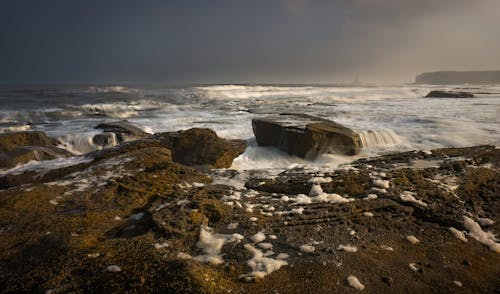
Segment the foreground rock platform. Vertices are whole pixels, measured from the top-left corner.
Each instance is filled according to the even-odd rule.
[[[337,153],[349,155],[353,155],[358,154],[362,146],[360,135],[346,127],[332,121],[305,114],[285,113],[281,114],[252,120],[253,131],[258,144],[262,146],[274,146],[290,154],[309,159],[313,159],[324,153]]]
[[[69,292],[218,293],[353,293],[362,288],[368,293],[494,293],[500,284],[500,246],[493,236],[500,233],[500,200],[498,196],[500,151],[493,146],[485,146],[404,152],[360,160],[340,167],[294,168],[273,176],[252,172],[245,175],[226,169],[212,171],[209,175],[172,161],[172,154],[168,148],[125,144],[121,152],[103,153],[99,161],[74,173],[66,173],[47,182],[22,185],[0,191],[0,271],[0,287],[4,293],[34,292],[65,293]],[[222,184],[245,178],[245,187]]]

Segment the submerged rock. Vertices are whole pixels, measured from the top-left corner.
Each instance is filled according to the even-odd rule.
[[[434,90],[430,92],[424,97],[429,98],[473,98],[475,97],[472,93],[468,92],[452,91],[451,91]]]
[[[332,121],[309,115],[303,114],[285,114],[278,115],[261,118],[253,119],[252,124],[253,130],[258,144],[262,146],[274,146],[290,154],[309,159],[313,159],[324,153],[338,153],[348,155],[353,155],[358,154],[362,146],[360,135],[348,128]]]
[[[95,129],[102,129],[106,133],[111,133],[115,134],[117,142],[120,143],[126,141],[141,139],[150,135],[138,127],[131,123],[127,121],[123,120],[124,121],[117,121],[105,123],[102,123],[96,126]],[[94,136],[93,141],[96,144],[105,146],[108,141],[111,140],[110,135],[97,134],[99,135]]]

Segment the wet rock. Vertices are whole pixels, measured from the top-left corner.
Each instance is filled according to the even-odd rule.
[[[209,129],[192,129],[184,131],[163,133],[138,140],[126,142],[108,149],[99,150],[89,153],[84,156],[85,162],[53,169],[49,170],[36,171],[30,170],[17,174],[7,174],[0,177],[0,189],[4,189],[30,183],[41,183],[58,179],[68,174],[76,172],[96,164],[102,160],[145,148],[160,147],[164,149],[164,153],[168,153],[169,158],[174,161],[186,165],[196,167],[221,168],[228,167],[232,164],[233,159],[243,152],[246,147],[246,142],[242,140],[228,140],[218,137],[215,132]]]
[[[22,146],[9,151],[0,152],[0,168],[6,169],[14,167],[19,164],[24,164],[28,162],[33,160],[38,161],[69,157],[73,155],[69,152],[63,149],[57,147],[49,146]]]
[[[253,130],[258,144],[262,146],[274,146],[290,154],[309,159],[313,159],[324,153],[338,153],[348,155],[353,155],[358,154],[362,146],[360,135],[346,127],[332,121],[304,114],[282,114],[261,118],[253,119],[252,124]]]
[[[127,121],[123,120],[124,121],[117,121],[99,124],[94,128],[103,130],[106,133],[114,133],[119,144],[120,143],[126,141],[135,140],[146,137],[150,135],[138,127],[131,123]],[[104,139],[109,136],[95,135],[93,140],[101,143],[106,142]]]
[[[5,292],[17,292],[21,289],[31,292],[44,287],[48,283],[51,289],[81,289],[86,287],[88,278],[100,279],[92,273],[101,272],[110,264],[119,264],[123,271],[136,273],[136,265],[129,263],[130,259],[143,264],[147,259],[139,261],[138,255],[145,257],[152,253],[143,247],[152,247],[150,241],[145,241],[142,247],[128,240],[146,235],[155,229],[155,225],[146,207],[160,195],[175,194],[178,189],[178,184],[195,182],[207,184],[211,181],[209,177],[193,169],[170,161],[170,150],[160,147],[152,147],[131,151],[111,158],[103,159],[75,173],[67,174],[55,181],[0,191],[0,227],[8,226],[10,230],[2,231],[0,246],[5,249],[0,254],[2,264],[0,285]],[[79,278],[71,278],[73,285],[67,284],[68,280],[64,279],[59,282],[57,277],[64,277],[70,272]],[[158,259],[149,257],[150,261],[161,264],[161,255]],[[146,211],[142,217],[129,217],[142,211]],[[86,257],[94,252],[101,252],[96,258]],[[92,285],[94,290],[100,287],[98,283]],[[126,248],[136,248],[130,251]],[[123,256],[123,250],[128,254]],[[127,241],[113,241],[118,239]]]
[[[459,230],[464,230],[457,218],[467,214],[472,218],[487,217],[497,221],[500,215],[498,199],[498,152],[489,147],[457,148],[391,155],[354,162],[347,168],[316,171],[295,168],[270,179],[250,172],[247,189],[211,184],[207,175],[172,161],[169,149],[147,144],[161,144],[161,140],[152,138],[130,142],[92,154],[96,161],[73,174],[66,174],[56,181],[0,191],[0,257],[0,287],[5,293],[28,292],[50,289],[60,292],[102,292],[249,293],[312,293],[353,292],[345,280],[348,275],[355,275],[368,292],[379,293],[391,292],[444,293],[455,291],[454,277],[458,277],[469,292],[493,293],[500,282],[498,271],[500,256],[472,238],[465,242],[458,240],[449,233],[450,222]],[[293,200],[301,193],[307,194],[314,183],[325,193],[336,193],[354,200],[345,203],[315,202],[302,204]],[[224,264],[211,265],[200,258],[214,251],[219,252]],[[405,190],[428,205],[423,207],[401,200],[400,195]],[[243,282],[254,266],[259,270],[253,283]],[[445,161],[462,161],[460,169],[450,168]],[[431,160],[436,166],[414,165],[418,160]],[[405,239],[412,234],[421,241],[413,246]],[[122,271],[113,273],[105,270],[111,265],[119,265]],[[340,245],[357,248],[356,252],[338,251]],[[488,227],[492,234],[500,234],[497,222]],[[386,192],[374,192],[372,188],[379,187],[382,178]],[[313,254],[305,254],[299,250],[305,246],[315,249]],[[239,242],[224,242],[236,233]],[[408,265],[415,264],[422,272],[417,274]],[[281,260],[279,269],[274,268],[274,259]],[[371,193],[376,193],[378,198],[366,198]],[[266,238],[251,238],[259,234]],[[205,242],[200,242],[204,231]]]
[[[473,94],[469,92],[451,91],[434,90],[430,92],[424,97],[429,98],[475,98],[474,94]]]
[[[211,168],[227,168],[231,166],[233,159],[245,151],[247,145],[244,140],[230,140],[221,138],[212,130],[204,128],[192,128],[192,129],[170,133],[164,133],[153,136],[152,140],[159,140],[163,146],[169,148],[172,152],[172,159],[177,162],[190,166],[207,166]]]
[[[104,148],[113,146],[119,143],[117,137],[115,133],[108,132],[104,132],[104,133],[94,135],[92,142],[96,145]]]
[[[45,132],[39,131],[27,131],[23,132],[7,133],[0,134],[0,152],[8,151],[16,149],[17,147],[28,146],[52,146],[54,147],[58,145],[58,141],[56,139],[48,137]]]

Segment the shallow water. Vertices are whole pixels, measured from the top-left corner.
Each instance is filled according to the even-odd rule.
[[[0,88],[0,132],[27,130],[42,130],[64,142],[63,147],[73,152],[82,154],[97,148],[90,139],[100,131],[93,128],[103,121],[126,119],[151,133],[201,127],[214,129],[221,137],[247,139],[251,145],[244,154],[234,161],[233,168],[240,169],[269,169],[303,165],[330,166],[352,161],[353,157],[326,155],[311,163],[270,148],[257,147],[253,136],[251,122],[253,118],[284,112],[298,112],[310,114],[333,120],[360,132],[367,147],[357,158],[413,149],[430,149],[442,147],[458,147],[485,144],[500,145],[500,86],[454,86],[404,85],[382,86],[264,86],[216,85],[193,87],[142,87],[131,88],[122,86],[102,87],[93,86],[61,87]],[[464,99],[423,98],[431,89],[454,89],[473,92],[478,98]]]

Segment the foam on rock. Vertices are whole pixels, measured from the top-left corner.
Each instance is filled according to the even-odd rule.
[[[394,251],[394,249],[390,246],[384,244],[379,247],[383,250],[390,251]]]
[[[409,263],[409,265],[410,269],[416,272],[420,271],[419,270],[419,269],[415,263]]]
[[[223,263],[223,259],[220,254],[223,246],[227,243],[234,242],[238,242],[245,238],[241,235],[236,233],[230,235],[213,233],[211,228],[207,226],[201,226],[200,231],[200,238],[197,244],[197,247],[201,248],[205,254],[194,257],[195,260],[205,263],[216,265]]]
[[[357,277],[353,275],[349,275],[347,279],[349,285],[354,288],[361,291],[362,290],[366,287],[361,283]]]
[[[304,252],[305,253],[313,253],[315,251],[315,247],[311,245],[304,244],[299,247],[300,251]]]
[[[110,265],[106,267],[106,271],[114,273],[119,272],[123,271],[122,270],[120,266],[116,265]]]
[[[254,243],[258,243],[264,241],[266,238],[265,234],[261,231],[262,232],[259,232],[255,234],[251,237],[250,238]]]
[[[387,180],[377,179],[372,182],[377,186],[382,189],[388,189],[389,187],[389,181]]]
[[[481,243],[489,247],[492,251],[500,253],[500,243],[496,242],[497,241],[494,234],[490,232],[484,232],[481,228],[479,224],[472,219],[464,215],[464,226],[469,232],[467,234]]]
[[[358,251],[357,247],[356,246],[348,245],[342,245],[342,244],[337,247],[337,250],[341,250],[347,252],[354,253]]]
[[[307,182],[315,184],[325,183],[329,183],[332,182],[332,178],[330,177],[313,177]]]
[[[415,244],[420,242],[420,240],[418,240],[415,236],[411,235],[407,236],[406,238],[411,244]]]
[[[247,265],[252,269],[252,272],[242,275],[239,277],[245,280],[250,281],[257,278],[263,278],[267,275],[273,272],[279,270],[283,266],[288,265],[287,261],[279,259],[275,259],[265,256],[261,251],[250,244],[245,244],[244,248],[253,255],[251,259],[247,261]]]
[[[464,232],[460,231],[453,227],[450,227],[449,230],[452,234],[455,237],[460,240],[464,242],[467,242],[467,240]]]
[[[409,191],[403,191],[400,195],[400,199],[405,202],[408,202],[413,203],[419,206],[426,207],[427,205],[426,203],[420,200],[418,200],[414,197],[414,193]]]
[[[334,203],[345,203],[349,202],[354,201],[354,198],[345,198],[338,194],[333,193],[331,194],[323,192],[322,187],[318,184],[313,184],[308,196],[304,194],[299,194],[295,197],[287,197],[286,199],[289,201],[293,201],[296,205],[303,204],[307,204],[323,202]],[[283,196],[282,199],[283,201]]]

